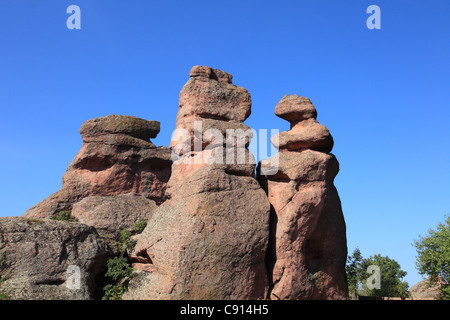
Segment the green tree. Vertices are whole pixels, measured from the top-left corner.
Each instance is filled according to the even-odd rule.
[[[346,270],[349,294],[355,298],[358,292],[358,289],[360,285],[362,270],[363,272],[361,265],[363,261],[363,257],[358,247],[353,251],[352,255],[347,258]]]
[[[439,299],[450,300],[450,287],[449,283],[450,277],[450,217],[446,216],[444,222],[438,224],[436,230],[430,229],[425,237],[419,235],[419,240],[413,241],[418,254],[416,258],[416,266],[420,274],[429,276],[430,285],[438,285],[440,288],[440,294]]]
[[[382,297],[399,297],[408,295],[407,291],[409,287],[408,283],[401,280],[406,276],[407,272],[402,270],[398,262],[386,256],[384,257],[378,254],[363,260],[361,268],[366,271],[361,274],[362,289],[362,293],[367,296]],[[379,268],[379,287],[372,287],[368,285],[368,281],[370,281],[377,275],[374,273],[370,273],[370,266],[375,266]]]
[[[398,262],[388,257],[383,257],[378,254],[365,259],[357,247],[349,258],[348,256],[346,267],[347,279],[350,295],[354,296],[359,295],[378,297],[399,297],[403,295],[407,296],[408,283],[401,280],[407,273],[402,270]],[[375,279],[380,281],[371,282]]]

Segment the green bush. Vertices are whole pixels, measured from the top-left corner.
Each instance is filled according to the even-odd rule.
[[[107,261],[107,271],[105,275],[110,281],[103,289],[104,293],[102,300],[121,300],[123,295],[127,288],[127,284],[129,280],[133,274],[133,269],[130,265],[127,258],[123,256],[118,256],[113,258],[112,258]]]
[[[104,291],[105,293],[102,299],[103,300],[122,300],[123,293],[127,290],[125,286],[121,284],[117,284],[113,285],[114,284],[109,284],[104,287]]]
[[[125,253],[131,251],[132,251],[133,247],[134,247],[135,243],[131,238],[131,232],[127,229],[122,229],[119,235],[118,246],[121,253]]]
[[[139,218],[135,224],[135,226],[134,228],[136,233],[142,233],[147,225],[147,223],[145,219],[141,218]]]
[[[127,252],[131,251],[135,243],[131,239],[131,232],[126,229],[122,229],[119,235],[118,246],[120,253],[117,257],[111,258],[107,261],[107,269],[105,276],[107,279],[107,284],[103,288],[104,293],[103,300],[121,300],[123,294],[127,289],[128,280],[133,276],[133,269],[131,266],[127,257]]]
[[[107,262],[107,271],[105,275],[110,278],[113,282],[117,282],[130,277],[133,273],[133,268],[130,266],[127,258],[123,256],[119,256],[109,259]]]
[[[69,222],[77,222],[77,220],[76,218],[72,216],[70,211],[61,211],[59,212],[54,214],[51,218],[53,220]]]
[[[11,276],[11,271],[8,271],[7,268],[5,260],[5,252],[3,252],[0,257],[0,300],[6,300],[10,298],[11,293],[1,288],[5,281],[9,279]]]

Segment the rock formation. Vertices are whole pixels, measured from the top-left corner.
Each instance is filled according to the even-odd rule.
[[[122,208],[122,213],[128,215],[133,212],[145,202],[149,209],[164,201],[166,185],[170,175],[171,161],[170,150],[165,147],[157,147],[149,140],[156,137],[160,130],[160,123],[156,121],[150,121],[130,116],[111,115],[86,121],[80,128],[80,133],[83,139],[83,145],[80,151],[69,166],[63,178],[63,185],[60,190],[26,212],[23,217],[49,218],[56,213],[67,210],[72,210],[75,204],[85,198],[96,197],[85,201],[77,207],[76,213],[88,224],[96,226],[96,212],[86,215],[86,209],[94,209],[93,205],[109,203],[110,208]],[[130,193],[136,196],[105,198],[107,196],[115,196]],[[115,215],[116,221],[120,219],[117,209],[110,215]],[[103,215],[97,219],[111,219]],[[143,200],[142,196],[150,200]],[[136,218],[143,215],[139,213]],[[150,217],[146,212],[145,217]]]
[[[138,274],[130,280],[124,299],[284,299],[342,299],[347,297],[345,265],[347,255],[345,225],[338,194],[333,182],[340,166],[332,154],[333,140],[327,128],[317,122],[317,112],[309,99],[296,95],[284,97],[275,108],[275,114],[291,123],[291,129],[273,137],[271,141],[280,150],[277,155],[260,163],[256,177],[254,156],[248,149],[253,131],[243,122],[250,116],[252,103],[249,91],[232,83],[232,76],[226,72],[203,66],[195,66],[180,93],[176,127],[169,148],[155,146],[150,140],[159,133],[160,123],[129,116],[112,115],[86,121],[80,128],[83,146],[66,171],[61,189],[26,212],[23,217],[0,218],[0,274],[6,268],[13,276],[2,282],[11,290],[13,299],[93,299],[98,274],[105,271],[105,259],[118,254],[115,241],[123,228],[132,229],[139,218],[148,223],[142,234],[134,235],[135,247],[119,253],[127,256]],[[63,222],[48,219],[63,211],[69,211],[78,222]],[[70,267],[78,268],[80,289],[71,290]]]
[[[96,290],[96,278],[102,270],[107,251],[104,243],[94,228],[78,223],[70,223],[50,220],[28,219],[20,217],[0,218],[0,245],[1,271],[0,278],[5,281],[1,283],[1,291],[7,294],[9,299],[26,300],[85,300],[92,299]]]
[[[181,91],[175,133],[170,147],[180,157],[172,164],[172,175],[168,183],[167,194],[169,199],[158,208],[139,237],[133,255],[141,258],[135,267],[145,271],[130,282],[129,291],[124,296],[128,299],[264,299],[267,292],[268,286],[265,264],[265,255],[268,241],[270,206],[266,195],[254,176],[255,162],[253,156],[246,148],[251,138],[243,121],[251,114],[251,96],[245,89],[232,84],[232,76],[225,72],[207,67],[197,66],[190,71],[190,78]],[[233,135],[229,129],[236,130]]]
[[[259,168],[259,179],[266,190],[272,207],[271,230],[267,260],[271,285],[269,299],[342,299],[347,297],[345,266],[347,254],[345,225],[339,197],[333,182],[339,170],[338,160],[330,153],[333,146],[333,140],[327,128],[317,122],[317,112],[309,99],[296,95],[286,95],[275,108],[275,114],[291,123],[291,129],[271,138],[272,143],[280,150],[275,157],[261,161]],[[265,174],[265,170],[278,166],[276,173]]]
[[[126,229],[132,231],[136,223],[140,218],[146,221],[150,218],[157,207],[155,202],[141,195],[131,193],[129,194],[123,194],[115,196],[95,196],[87,197],[74,204],[71,213],[79,222],[90,226],[94,226],[99,234],[105,236],[109,239],[118,240],[121,230]]]
[[[440,290],[441,285],[445,283],[441,278],[435,283],[430,282],[431,278],[430,277],[421,281],[412,286],[408,291],[411,297],[410,300],[439,300],[440,296]]]

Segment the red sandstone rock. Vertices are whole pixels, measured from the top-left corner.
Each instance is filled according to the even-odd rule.
[[[183,134],[174,137],[170,145],[171,151],[164,147],[157,148],[150,140],[159,133],[159,122],[115,115],[89,120],[80,129],[84,144],[64,175],[62,189],[32,208],[19,220],[5,220],[5,230],[14,229],[5,244],[0,243],[0,250],[6,248],[10,265],[19,261],[25,273],[32,272],[31,277],[18,277],[13,284],[18,288],[26,282],[25,288],[35,296],[52,297],[59,292],[67,294],[60,285],[67,281],[61,274],[68,263],[77,263],[80,257],[85,270],[98,274],[107,249],[97,233],[115,238],[122,228],[132,228],[138,218],[149,219],[143,234],[132,237],[138,241],[129,258],[138,275],[131,280],[125,299],[342,299],[347,297],[345,266],[347,253],[344,221],[339,197],[333,182],[340,166],[332,154],[333,140],[327,128],[317,122],[317,112],[309,99],[296,95],[283,97],[275,109],[276,115],[290,122],[292,129],[273,138],[273,143],[280,150],[277,161],[273,158],[261,162],[259,170],[260,185],[254,176],[255,160],[248,147],[253,134],[243,122],[251,114],[251,97],[245,89],[234,85],[230,74],[210,67],[196,66],[190,71],[190,78],[181,91],[176,126]],[[82,223],[67,224],[36,219],[50,217],[61,210],[69,210]],[[31,256],[27,252],[30,240],[25,236],[29,230],[43,238],[43,242],[32,245]],[[91,279],[87,277],[81,298],[91,298]],[[40,270],[57,270],[57,277],[34,274]],[[276,162],[276,172],[270,175],[263,170]],[[226,135],[231,131],[243,133],[240,137]],[[48,257],[66,257],[71,259],[54,261]],[[170,151],[179,157],[172,165]],[[25,250],[25,258],[20,261],[20,250]],[[39,268],[27,266],[28,259]],[[40,261],[40,255],[49,261]],[[40,252],[36,255],[36,245]]]
[[[95,196],[112,196],[129,193],[134,193],[142,195],[160,204],[164,201],[166,184],[169,178],[171,161],[170,150],[165,147],[156,147],[149,139],[155,137],[159,131],[159,122],[146,120],[128,116],[112,115],[105,117],[88,120],[79,128],[83,139],[83,146],[70,165],[63,177],[63,185],[60,190],[43,201],[28,210],[23,216],[28,217],[48,218],[59,211],[71,210],[73,205],[86,197]]]
[[[225,72],[208,67],[200,66],[194,66],[190,73],[191,77],[182,89],[180,93],[179,108],[177,119],[192,115],[196,115],[202,118],[209,118],[227,121],[237,121],[242,122],[250,116],[251,110],[251,96],[247,90],[231,83],[232,76]]]
[[[124,299],[264,299],[267,293],[268,282],[265,264],[265,255],[268,241],[270,206],[266,195],[254,176],[255,163],[207,163],[218,154],[217,159],[227,160],[223,150],[225,141],[200,144],[200,149],[193,152],[190,148],[196,135],[202,136],[205,130],[195,133],[191,126],[195,119],[202,121],[206,128],[215,128],[222,133],[228,128],[245,128],[243,122],[250,114],[251,99],[247,91],[231,83],[231,75],[209,67],[197,66],[192,69],[189,80],[180,92],[180,107],[177,118],[177,129],[186,129],[189,137],[173,140],[170,147],[181,157],[172,164],[172,175],[168,183],[167,192],[169,199],[160,206],[150,219],[144,232],[139,236],[133,255],[136,268],[144,271],[131,281]],[[237,154],[236,144],[232,144],[231,150],[236,152],[230,159],[235,160]],[[244,155],[253,157],[245,148],[249,140],[244,142]],[[189,146],[187,150],[179,149],[180,145]]]
[[[148,220],[157,207],[155,202],[141,195],[133,194],[125,194],[114,196],[95,196],[87,197],[74,204],[72,210],[72,216],[76,218],[80,223],[94,227],[100,235],[108,236],[106,238],[117,240],[122,229],[134,230],[136,222],[140,219]]]
[[[445,281],[443,279],[439,279],[436,283],[431,283],[430,278],[426,279],[419,282],[414,285],[408,290],[412,300],[439,300],[440,296],[441,288],[440,288],[442,284],[445,284]]]
[[[345,223],[338,194],[333,182],[339,170],[339,165],[335,157],[328,153],[332,147],[332,139],[327,129],[315,120],[316,112],[309,99],[296,96],[285,96],[277,106],[276,114],[292,123],[292,130],[279,134],[279,146],[281,152],[277,155],[279,168],[277,173],[267,176],[260,174],[259,179],[267,191],[268,197],[272,206],[271,233],[267,258],[271,282],[270,299],[344,299],[348,296],[345,271],[347,253]],[[259,171],[264,173],[264,168],[270,168],[273,158],[261,161]]]
[[[316,119],[317,115],[317,111],[311,102],[308,98],[297,95],[285,95],[280,101],[275,108],[275,113],[277,116],[294,124],[301,121],[309,119]]]
[[[285,95],[277,105],[275,109],[275,114],[291,123],[291,130],[282,132],[271,139],[273,145],[282,152],[287,151],[296,151],[305,149],[309,149],[326,152],[331,152],[334,144],[333,138],[327,128],[319,123],[316,119],[317,112],[310,99],[296,95]]]
[[[95,293],[98,288],[98,279],[103,271],[103,265],[108,256],[108,248],[104,241],[93,227],[88,226],[78,223],[49,220],[31,219],[20,217],[0,217],[0,238],[1,276],[10,275],[2,278],[1,292],[8,292],[8,299],[15,300],[87,300],[95,298]]]

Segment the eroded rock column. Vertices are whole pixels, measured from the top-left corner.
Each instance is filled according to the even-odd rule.
[[[249,129],[243,122],[251,113],[251,98],[247,90],[232,84],[232,76],[225,72],[207,67],[197,66],[191,70],[189,80],[180,92],[179,110],[176,123],[176,131],[170,147],[180,158],[172,164],[172,173],[167,190],[168,200],[159,207],[140,236],[133,254],[141,258],[141,266],[135,264],[136,268],[143,270],[130,284],[125,299],[264,299],[267,293],[268,282],[265,264],[265,255],[268,242],[270,207],[267,197],[254,175],[255,164],[253,156],[247,149],[251,136]]]
[[[275,114],[291,123],[291,129],[272,138],[272,142],[279,150],[276,158],[270,158],[261,162],[259,169],[259,179],[266,190],[272,207],[271,222],[271,232],[267,260],[271,285],[269,298],[286,300],[299,299],[342,299],[347,297],[347,288],[345,270],[347,253],[345,224],[338,194],[333,182],[339,170],[339,165],[334,155],[330,154],[333,146],[333,139],[326,127],[318,123],[316,109],[308,98],[295,95],[286,95],[275,108]],[[276,163],[278,170],[275,174],[265,175],[265,171]]]

